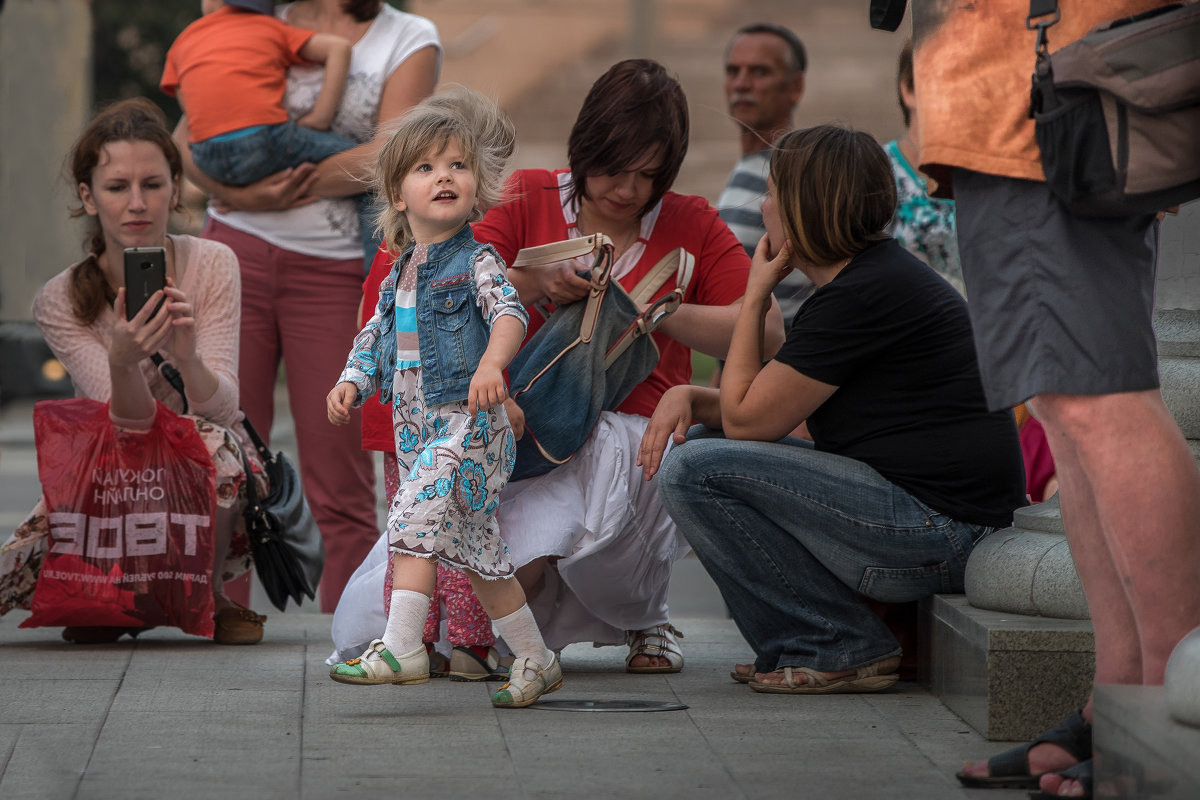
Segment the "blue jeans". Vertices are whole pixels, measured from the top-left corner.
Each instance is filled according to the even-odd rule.
[[[852,670],[900,653],[900,647],[882,620],[866,605],[861,595],[883,602],[906,602],[945,592],[962,592],[965,563],[976,542],[993,529],[952,519],[932,509],[858,460],[816,451],[810,442],[789,438],[771,443],[727,440],[699,425],[690,430],[688,442],[670,451],[657,478],[662,502],[719,588],[742,635],[756,652],[755,670],[766,673],[786,666],[805,666],[821,671]]]
[[[327,131],[318,131],[289,122],[272,125],[256,126],[244,135],[223,136],[189,144],[195,165],[207,175],[225,184],[244,186],[283,170],[308,162],[315,163],[357,145],[353,141]],[[369,192],[352,197],[356,204],[365,257],[364,276],[367,272],[380,242],[374,235],[375,209]]]

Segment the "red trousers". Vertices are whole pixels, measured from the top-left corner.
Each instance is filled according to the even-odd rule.
[[[332,613],[348,579],[379,536],[374,493],[374,468],[371,455],[361,449],[361,426],[357,411],[349,425],[335,427],[327,420],[326,397],[337,381],[359,327],[355,316],[362,292],[362,259],[331,261],[289,251],[210,219],[202,236],[230,245],[239,259],[242,283],[239,374],[241,406],[261,435],[268,438],[274,418],[274,392],[280,364],[285,368],[289,404],[294,424],[303,489],[325,542],[326,562],[319,588],[321,610]]]

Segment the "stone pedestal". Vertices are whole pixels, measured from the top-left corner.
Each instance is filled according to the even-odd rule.
[[[1200,729],[1172,720],[1167,694],[1162,687],[1097,685],[1095,689],[1094,747],[1096,755],[1095,796],[1125,800],[1194,800],[1200,795]]]
[[[1160,249],[1155,326],[1159,349],[1159,371],[1164,400],[1188,440],[1193,454],[1200,464],[1200,200],[1182,206],[1179,215],[1167,215],[1160,230]],[[1168,664],[1164,702],[1174,720],[1200,726],[1200,632],[1198,628],[1177,646]],[[1177,796],[1200,797],[1200,770],[1192,773],[1190,793]],[[1194,757],[1200,750],[1200,730],[1192,738],[1192,767],[1196,764]]]
[[[986,737],[1000,740],[1028,740],[1050,727],[1086,702],[1094,670],[1093,639],[1087,603],[1067,545],[1057,497],[1045,503],[1017,510],[1012,527],[992,534],[979,543],[969,559],[965,576],[966,595],[937,595],[928,609],[930,686],[939,699]]]
[[[1182,640],[1172,653],[1167,665],[1164,686],[1166,702],[1171,716],[1175,721],[1190,725],[1200,729],[1200,628],[1197,628]]]
[[[1015,511],[1012,527],[992,534],[979,543],[969,559],[965,575],[966,594],[972,605],[979,608],[1030,616],[1070,619],[1089,619],[1088,605],[1066,539],[1058,500],[1057,495],[1044,503]]]

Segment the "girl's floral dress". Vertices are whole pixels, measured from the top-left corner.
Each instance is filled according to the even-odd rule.
[[[508,550],[500,536],[496,515],[502,490],[515,464],[515,440],[503,405],[470,416],[467,400],[426,407],[421,386],[420,354],[415,321],[417,267],[426,261],[426,247],[418,243],[396,279],[394,270],[385,281],[396,282],[396,366],[393,385],[393,423],[397,459],[403,479],[388,511],[387,534],[392,550],[420,557],[437,557],[450,566],[469,569],[487,578],[507,577],[513,572]],[[526,314],[512,285],[508,282],[502,262],[486,252],[475,261],[474,272],[480,309],[490,327],[500,315],[510,314],[526,320]],[[381,338],[379,310],[358,335],[339,382],[350,381],[359,389],[357,403],[374,402],[380,379],[376,372],[380,348],[391,345]]]

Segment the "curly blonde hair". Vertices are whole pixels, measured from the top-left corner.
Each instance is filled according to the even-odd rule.
[[[515,148],[515,127],[493,101],[479,93],[461,86],[456,86],[430,97],[408,110],[401,118],[380,151],[373,186],[379,212],[375,232],[382,235],[384,246],[393,254],[400,254],[414,239],[405,213],[396,208],[402,182],[409,171],[431,151],[441,153],[452,141],[461,147],[468,167],[473,172],[476,183],[475,205],[468,222],[478,221],[488,209],[498,204],[503,199],[504,169]]]

